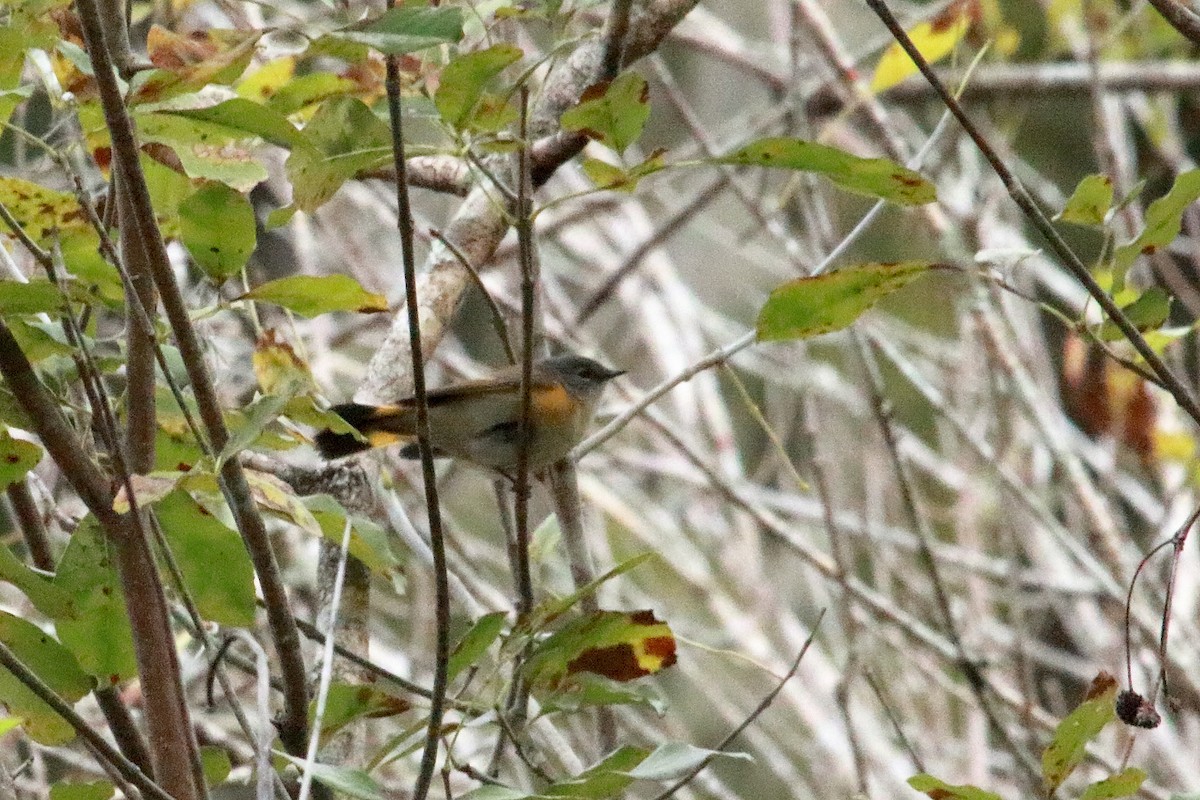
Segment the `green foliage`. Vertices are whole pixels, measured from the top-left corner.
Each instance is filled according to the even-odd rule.
[[[1116,716],[1115,704],[1118,686],[1114,677],[1102,671],[1093,681],[1084,701],[1057,725],[1051,740],[1043,752],[1042,767],[1045,797],[1055,797],[1062,785],[1086,757],[1086,748]],[[1136,795],[1146,777],[1145,771],[1135,768],[1126,768],[1120,772],[1089,784],[1080,795],[1081,800],[1111,800]],[[936,800],[1002,800],[1001,795],[970,785],[953,785],[927,774],[919,774],[909,779],[909,785]]]
[[[401,563],[389,544],[387,535],[381,527],[372,521],[350,515],[351,532],[349,546],[350,553],[374,573],[389,577],[393,577]],[[329,541],[339,544],[343,538],[347,517],[345,509],[328,495],[315,495],[302,498],[302,503],[319,527],[319,533]]]
[[[1167,194],[1151,203],[1146,212],[1144,229],[1131,241],[1118,247],[1115,252],[1115,263],[1118,273],[1122,275],[1139,255],[1150,254],[1172,242],[1180,234],[1182,217],[1186,208],[1200,197],[1200,170],[1191,170],[1180,174]],[[1123,279],[1117,282],[1116,288],[1123,286]]]
[[[66,301],[56,285],[47,280],[38,279],[27,282],[22,282],[11,280],[0,280],[0,315],[20,314],[21,315],[59,311]]]
[[[391,161],[391,136],[385,123],[374,115],[365,104],[355,98],[341,97],[322,102],[304,131],[304,144],[293,149],[287,164],[288,175],[293,185],[293,203],[299,210],[310,211],[327,201],[344,182],[362,171],[379,168]]]
[[[0,610],[0,639],[27,667],[60,696],[72,703],[82,698],[92,687],[92,682],[80,667],[69,650],[30,622]],[[30,737],[45,745],[63,744],[74,738],[75,732],[71,726],[5,668],[0,667],[0,700],[13,715],[23,718],[23,728]]]
[[[584,92],[576,106],[563,113],[561,122],[564,130],[580,132],[620,153],[639,138],[650,113],[649,88],[644,78],[633,72],[626,72],[609,84],[594,85]]]
[[[200,748],[201,763],[206,783],[211,787],[218,786],[226,780],[232,770],[232,765],[228,752],[220,747],[212,745],[205,745]]]
[[[110,555],[110,548],[94,518],[88,516],[76,528],[56,570],[55,586],[70,597],[73,605],[71,616],[56,619],[56,627],[61,641],[73,654],[85,672],[93,676],[103,685],[114,685],[136,675],[136,666],[132,636],[125,608],[124,594]]]
[[[238,533],[216,518],[185,492],[176,489],[156,504],[155,510],[164,534],[183,576],[184,582],[202,617],[223,625],[251,627],[255,617],[254,574],[252,564]],[[220,569],[213,569],[213,564],[221,564]]]
[[[367,773],[358,769],[330,765],[317,762],[311,765],[313,779],[342,795],[359,800],[388,800],[388,796],[374,779]],[[278,755],[300,769],[304,766],[304,760],[276,751]]]
[[[1112,205],[1114,192],[1111,178],[1104,175],[1095,174],[1087,176],[1080,181],[1061,212],[1057,215],[1056,219],[1065,222],[1088,226],[1098,226],[1103,224],[1106,214]]]
[[[332,38],[366,45],[385,55],[401,55],[436,45],[457,42],[462,36],[462,15],[459,9],[450,7],[428,8],[403,6],[390,9],[379,17],[363,25],[357,25],[327,34]]]
[[[23,479],[26,473],[40,462],[43,452],[39,446],[26,440],[14,438],[7,428],[0,428],[0,488],[4,488],[15,482]]]
[[[447,680],[452,680],[466,668],[476,664],[483,655],[499,637],[507,619],[506,612],[494,612],[480,617],[452,651],[447,672]]]
[[[916,790],[924,793],[937,800],[1003,800],[999,795],[970,785],[952,785],[926,774],[919,774],[909,779],[908,784]]]
[[[386,298],[366,291],[356,280],[346,275],[305,276],[297,275],[271,281],[261,285],[242,295],[240,299],[273,303],[307,317],[338,311],[366,313],[384,312],[388,310]]]
[[[882,298],[904,287],[934,267],[932,262],[911,262],[866,264],[846,268],[816,276],[796,279],[775,289],[760,312],[757,324],[758,340],[769,341],[813,337],[847,327]]]
[[[1118,686],[1116,680],[1106,673],[1101,673],[1094,681],[1085,700],[1058,724],[1051,741],[1043,753],[1042,764],[1044,782],[1048,794],[1053,795],[1084,759],[1086,745],[1097,737],[1104,727],[1115,719],[1115,702]]]
[[[115,786],[110,781],[96,781],[85,783],[57,783],[50,788],[49,800],[107,800],[115,794]]]
[[[410,709],[410,704],[405,700],[370,686],[366,685],[335,682],[330,685],[325,710],[322,734],[328,739],[341,728],[357,720],[368,718],[386,718],[404,713]],[[315,715],[315,701],[313,711]]]
[[[535,794],[503,786],[485,786],[465,794],[462,800],[536,800],[542,798],[584,798],[592,800],[624,796],[624,792],[636,781],[672,781],[684,776],[713,758],[749,759],[745,754],[707,750],[682,743],[669,742],[651,751],[641,747],[627,746],[619,748],[596,764],[573,777],[556,783]]]
[[[1081,800],[1114,800],[1135,795],[1139,791],[1147,776],[1144,770],[1136,768],[1126,768],[1121,772],[1107,778],[1091,784],[1087,787],[1081,796]]]
[[[153,112],[138,114],[139,135],[146,141],[164,145],[174,152],[185,174],[192,179],[201,179],[222,183],[240,192],[247,192],[267,178],[267,174],[246,137],[238,130],[199,119],[190,119],[174,113]]]
[[[1165,289],[1156,286],[1148,289],[1134,300],[1121,308],[1124,314],[1139,331],[1145,332],[1160,329],[1167,321],[1171,312],[1172,299]],[[1100,329],[1099,336],[1103,341],[1116,341],[1124,339],[1124,333],[1111,321],[1105,321]]]
[[[238,274],[247,262],[256,245],[256,226],[254,214],[247,197],[222,183],[210,183],[203,186],[179,205],[182,240],[196,262],[210,278],[219,282]]]
[[[535,646],[526,663],[525,671],[534,686],[557,689],[566,677],[583,672],[598,674],[619,681],[627,681],[652,674],[675,663],[675,640],[669,625],[655,618],[651,611],[628,612],[598,611],[585,614],[568,622]]]
[[[71,594],[55,581],[36,572],[21,562],[8,547],[0,546],[0,579],[20,590],[39,612],[53,619],[70,619],[78,616]]]
[[[798,139],[780,138],[768,138],[755,141],[731,153],[711,159],[709,163],[756,166],[814,172],[822,175],[843,189],[905,205],[920,205],[936,201],[935,187],[919,174],[885,158],[862,158],[832,147]]]
[[[501,98],[485,95],[484,90],[487,84],[505,69],[520,60],[522,53],[520,48],[512,44],[502,43],[483,50],[466,53],[455,58],[442,71],[438,88],[434,95],[434,102],[444,122],[456,130],[472,128],[495,131],[516,120],[517,112]],[[479,111],[497,108],[498,103],[507,113],[482,115]]]

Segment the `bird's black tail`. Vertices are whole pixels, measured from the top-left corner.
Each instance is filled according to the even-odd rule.
[[[315,437],[315,444],[322,457],[326,459],[340,458],[369,449],[394,443],[407,437],[404,427],[409,411],[399,406],[375,406],[353,403],[334,405],[331,410],[357,431],[341,433],[328,429],[321,430]]]

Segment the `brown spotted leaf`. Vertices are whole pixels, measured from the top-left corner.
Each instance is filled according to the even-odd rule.
[[[759,341],[770,341],[807,338],[846,328],[879,300],[903,287],[936,266],[933,262],[911,261],[894,263],[871,263],[840,269],[834,272],[793,280],[775,289],[760,312],[757,323],[757,333]]]
[[[934,800],[1002,800],[1000,795],[979,788],[972,785],[953,785],[927,774],[918,774],[908,780],[909,786],[927,795]]]
[[[1043,776],[1047,794],[1051,796],[1083,760],[1087,744],[1092,741],[1109,722],[1116,718],[1115,703],[1118,687],[1117,679],[1107,672],[1101,672],[1094,678],[1084,701],[1058,724],[1052,740],[1043,753]]]
[[[882,158],[863,158],[830,146],[795,138],[774,137],[755,141],[729,154],[704,160],[708,163],[757,166],[819,173],[846,190],[906,205],[920,205],[936,201],[936,187],[919,174],[888,159]]]
[[[538,645],[527,666],[528,673],[535,683],[552,687],[557,685],[567,676],[583,672],[595,674],[617,681],[627,681],[653,674],[676,662],[676,643],[669,626],[655,617],[652,611],[632,612],[600,611],[587,614],[568,623]]]

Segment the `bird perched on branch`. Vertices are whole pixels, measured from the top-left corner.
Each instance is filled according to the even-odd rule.
[[[427,394],[430,442],[436,456],[450,457],[504,472],[518,467],[522,405],[520,365],[514,365],[487,377],[430,390]],[[625,371],[612,369],[580,355],[562,355],[535,362],[532,367],[530,429],[528,440],[528,463],[530,470],[540,470],[562,458],[583,438],[605,385]],[[405,455],[416,456],[416,399],[409,397],[393,405],[374,406],[355,403],[336,405],[331,409],[355,430],[351,433],[324,429],[315,438],[316,447],[325,459],[339,458],[373,448],[406,441]]]

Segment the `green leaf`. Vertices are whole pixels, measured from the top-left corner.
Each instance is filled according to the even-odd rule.
[[[462,36],[462,15],[458,9],[449,7],[421,8],[401,6],[389,10],[375,20],[355,28],[332,32],[329,37],[366,45],[385,55],[400,55],[440,44],[457,42]]]
[[[644,705],[659,715],[665,714],[667,702],[658,686],[651,682],[630,682],[622,683],[589,673],[580,673],[572,677],[570,685],[555,693],[548,695],[542,700],[541,713],[548,714],[557,711],[574,712],[587,707],[627,705]]]
[[[1165,324],[1171,312],[1171,298],[1164,288],[1156,286],[1149,289],[1132,302],[1122,307],[1123,312],[1139,331],[1144,332],[1156,330]],[[1099,336],[1103,341],[1115,341],[1123,339],[1124,335],[1114,322],[1110,320],[1104,322],[1100,329]]]
[[[12,280],[0,280],[0,316],[33,314],[59,311],[65,306],[65,298],[54,283],[40,278],[26,282]]]
[[[115,792],[115,787],[111,782],[102,780],[85,783],[57,783],[51,786],[49,794],[49,800],[109,800]]]
[[[218,467],[243,450],[249,447],[257,440],[267,427],[277,420],[281,411],[291,398],[285,395],[265,395],[256,399],[244,409],[239,422],[232,427],[230,437],[216,459]]]
[[[936,201],[936,188],[919,174],[885,158],[862,158],[835,148],[799,139],[787,138],[768,138],[756,141],[729,154],[705,160],[701,163],[711,163],[770,167],[814,172],[822,175],[841,187],[850,191],[906,205],[920,205]]]
[[[54,322],[45,323],[35,319],[26,320],[15,316],[6,320],[9,329],[21,350],[32,364],[53,356],[66,356],[72,353],[73,349],[67,342],[60,323]]]
[[[510,65],[520,60],[523,54],[520,48],[507,42],[483,50],[466,53],[455,58],[442,71],[438,88],[434,96],[434,102],[443,120],[457,131],[465,127],[482,96],[485,85]]]
[[[192,182],[186,175],[144,154],[139,159],[145,176],[154,211],[164,237],[176,239],[179,235],[179,206],[194,190]]]
[[[232,769],[232,764],[228,753],[224,748],[213,745],[205,745],[200,747],[200,756],[202,768],[206,782],[209,787],[215,787],[226,781]]]
[[[56,618],[56,628],[61,640],[72,652],[85,672],[98,678],[102,685],[114,685],[137,674],[136,661],[121,583],[113,566],[108,545],[94,517],[88,515],[76,528],[58,566],[54,584],[73,599],[74,614],[69,618]]]
[[[627,170],[622,167],[598,159],[584,158],[582,165],[583,171],[598,189],[609,189],[626,192],[633,192],[642,178],[662,170],[667,166],[664,156],[664,151],[660,149],[654,152],[638,165]]]
[[[311,276],[297,275],[279,279],[260,285],[238,299],[272,302],[307,317],[338,311],[368,313],[386,312],[388,308],[386,298],[380,295],[368,292],[355,280],[349,276],[340,274],[324,276]]]
[[[1043,752],[1042,765],[1044,782],[1048,794],[1052,795],[1082,761],[1085,755],[1085,748],[1115,716],[1115,702],[1118,686],[1116,678],[1102,671],[1093,681],[1085,700],[1057,725],[1052,741]]]
[[[537,796],[527,792],[509,787],[497,785],[485,785],[468,792],[461,796],[461,800],[528,800]]]
[[[52,637],[33,624],[16,616],[0,611],[0,640],[11,649],[20,661],[70,704],[76,702],[91,690],[92,682],[80,668],[72,654]],[[72,727],[6,669],[0,666],[0,702],[8,708],[9,712],[23,719],[23,726],[30,737],[44,745],[60,745],[74,738],[75,733]]]
[[[280,114],[291,114],[312,104],[338,96],[351,94],[359,89],[355,81],[327,72],[315,72],[297,77],[282,86],[266,102],[267,107]]]
[[[1200,168],[1179,174],[1168,194],[1152,202],[1147,210],[1143,231],[1133,240],[1117,248],[1115,252],[1116,268],[1123,273],[1141,254],[1151,254],[1159,248],[1171,243],[1180,233],[1182,216],[1185,209],[1200,197]]]
[[[1000,795],[987,791],[971,785],[953,785],[927,774],[918,774],[908,780],[909,785],[916,790],[925,793],[935,800],[1003,800]]]
[[[351,533],[349,545],[350,554],[360,561],[374,573],[391,576],[400,564],[388,543],[388,537],[384,530],[372,521],[356,516],[351,516]],[[301,499],[305,507],[315,519],[324,538],[339,545],[344,537],[346,511],[332,496],[320,494],[305,497]]]
[[[1128,768],[1119,773],[1089,785],[1080,797],[1080,800],[1111,800],[1136,795],[1147,776],[1143,770],[1136,768]]]
[[[254,154],[248,137],[236,130],[196,118],[187,118],[176,113],[157,112],[138,114],[139,136],[145,141],[166,145],[175,152],[185,172],[191,178],[215,181],[246,193],[267,178],[266,169]]]
[[[184,581],[202,617],[227,626],[251,627],[255,618],[255,595],[253,566],[239,534],[216,518],[184,491],[175,490],[156,505],[155,510],[167,541],[182,573]]]
[[[13,112],[19,105],[32,96],[35,88],[32,84],[18,87],[0,90],[0,124],[8,122]]]
[[[752,761],[752,757],[745,753],[720,751],[701,748],[682,742],[669,742],[659,746],[635,767],[624,774],[639,780],[672,781],[684,777],[708,761],[718,757],[730,758],[739,760]]]
[[[36,444],[22,439],[14,438],[7,427],[1,427],[0,432],[0,489],[6,488],[13,483],[23,479],[26,473],[40,462],[44,451]]]
[[[72,597],[48,578],[25,565],[6,547],[0,544],[0,580],[6,581],[24,593],[29,600],[38,611],[53,619],[59,619],[77,616]]]
[[[214,106],[198,109],[161,110],[160,113],[209,123],[223,127],[234,138],[256,137],[272,144],[284,147],[295,147],[304,144],[304,135],[284,115],[279,109],[262,105],[243,98],[232,98]],[[326,73],[319,73],[324,76],[331,77]]]
[[[774,290],[759,314],[756,327],[759,341],[768,341],[807,338],[842,329],[850,325],[863,313],[884,297],[898,290],[936,266],[931,262],[914,262],[870,263],[841,269],[835,272],[789,281]]]
[[[1079,182],[1061,213],[1056,216],[1056,220],[1079,225],[1092,226],[1102,225],[1108,211],[1112,204],[1114,192],[1111,178],[1101,174],[1093,174],[1085,177]]]
[[[369,774],[359,769],[334,766],[317,762],[311,765],[312,773],[315,780],[336,791],[359,800],[389,800],[388,796]],[[277,756],[284,759],[300,769],[305,769],[305,760],[280,751],[272,751]]]
[[[293,186],[293,204],[301,210],[312,211],[332,197],[344,182],[362,171],[377,168],[391,161],[391,136],[387,125],[373,114],[362,101],[349,97],[337,97],[321,104],[303,132],[306,144],[295,147],[286,164],[286,169]]]
[[[571,779],[557,783],[542,792],[540,796],[551,797],[592,798],[618,797],[634,780],[626,774],[638,765],[647,756],[648,751],[643,748],[625,745],[607,756],[595,765]]]
[[[256,245],[256,226],[254,212],[248,199],[241,193],[221,183],[207,183],[180,204],[179,208],[182,241],[196,262],[209,277],[218,283],[239,273],[248,260]]]
[[[336,682],[330,685],[323,721],[322,735],[327,737],[340,728],[360,718],[383,718],[395,716],[406,712],[411,709],[411,704],[405,700],[368,685]],[[315,706],[311,711],[315,714]]]
[[[650,113],[648,85],[643,77],[633,72],[626,72],[609,84],[594,84],[584,91],[578,104],[561,115],[561,123],[564,130],[577,131],[621,153],[639,137]]]
[[[493,612],[480,617],[453,650],[449,659],[447,681],[451,680],[479,659],[499,636],[503,629],[507,619],[506,612]]]

